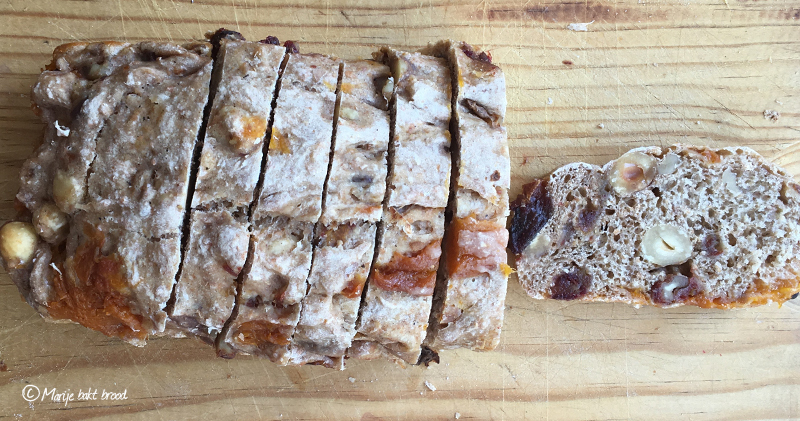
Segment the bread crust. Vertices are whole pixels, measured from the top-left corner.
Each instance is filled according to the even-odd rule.
[[[315,54],[290,54],[281,83],[280,93],[275,111],[263,186],[254,215],[255,221],[270,216],[287,216],[299,221],[315,223],[320,218],[322,197],[330,152],[339,68],[338,60]],[[286,182],[290,176],[293,182]]]
[[[308,289],[307,280],[311,266],[314,228],[321,214],[322,196],[330,155],[339,72],[339,60],[321,55],[290,53],[280,83],[280,93],[275,109],[263,186],[252,214],[253,226],[251,267],[244,270],[237,306],[238,314],[234,314],[223,336],[217,343],[218,354],[226,355],[232,352],[241,352],[263,356],[282,365],[294,364],[295,357],[291,345],[302,307],[302,301]]]
[[[308,278],[309,292],[303,300],[301,316],[292,341],[291,364],[313,363],[343,369],[345,352],[351,345],[363,289],[371,267],[375,247],[376,223],[381,218],[387,171],[386,156],[389,139],[389,123],[388,104],[382,93],[385,83],[391,83],[389,68],[383,64],[368,60],[344,61],[341,85],[341,96],[333,155],[327,182],[322,216],[317,226],[312,268]]]
[[[588,301],[603,301],[669,307],[684,305],[724,309],[784,302],[800,290],[800,262],[796,258],[800,253],[800,195],[791,194],[798,186],[785,171],[768,162],[749,148],[733,147],[718,149],[677,144],[668,148],[651,147],[635,149],[602,167],[585,164],[566,165],[549,176],[547,190],[556,211],[517,260],[519,279],[528,294],[535,298],[553,297],[558,275],[579,270],[590,280],[583,294],[566,294],[567,298]],[[687,259],[679,264],[660,264],[642,250],[647,232],[657,225],[675,227],[691,246]],[[621,162],[627,162],[633,152],[653,157],[657,171],[645,188],[621,195],[609,182]],[[586,218],[587,209],[592,209],[593,218]],[[610,264],[611,258],[621,263]]]
[[[188,247],[185,254],[180,275],[175,290],[175,301],[169,315],[174,328],[201,338],[212,343],[230,316],[233,309],[236,292],[236,281],[244,266],[248,252],[249,234],[246,216],[240,213],[235,217],[227,208],[222,210],[208,211],[192,210]]]
[[[23,166],[18,199],[28,212],[20,216],[27,219],[46,206],[65,220],[69,235],[41,238],[31,266],[11,275],[29,301],[44,317],[74,321],[141,346],[148,335],[163,333],[166,315],[163,309],[169,297],[180,260],[180,237],[192,153],[205,106],[211,70],[210,45],[204,43],[178,44],[154,42],[128,43],[107,42],[103,43],[74,43],[57,48],[54,57],[33,88],[32,99],[46,126],[43,143]]]
[[[506,225],[510,168],[506,130],[503,124],[506,109],[505,78],[501,69],[490,63],[489,56],[462,42],[445,41],[431,47],[432,52],[448,57],[454,74],[457,92],[453,99],[458,132],[454,139],[455,169],[449,224],[446,229],[443,263],[437,284],[430,324],[424,345],[434,350],[460,348],[479,350],[491,350],[497,346],[502,328],[504,307],[509,270],[505,248],[508,240]]]
[[[222,66],[206,130],[193,200],[192,207],[208,207],[215,204],[224,204],[232,209],[250,206],[260,173],[264,141],[280,67],[285,54],[285,48],[276,45],[230,39],[222,39],[216,62]]]

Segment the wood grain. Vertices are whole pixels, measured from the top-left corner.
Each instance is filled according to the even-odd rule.
[[[462,39],[489,49],[507,74],[513,193],[526,181],[575,160],[601,164],[634,146],[680,142],[714,145],[747,145],[800,176],[800,5],[782,1],[450,1],[373,2],[338,0],[263,1],[244,0],[188,1],[4,1],[0,7],[0,219],[10,219],[19,168],[42,131],[29,106],[29,88],[57,44],[78,40],[190,40],[223,25],[254,39],[271,35],[300,41],[302,49],[352,58],[367,57],[381,44],[413,49],[442,38]],[[796,302],[745,310],[637,309],[623,305],[530,301],[512,279],[507,302],[506,325],[499,350],[489,353],[443,352],[441,366],[404,369],[384,361],[352,362],[345,373],[317,367],[281,368],[256,358],[216,359],[211,349],[196,340],[154,339],[146,348],[135,348],[76,325],[45,323],[20,297],[6,274],[0,276],[0,361],[0,419],[67,419],[95,417],[114,419],[453,419],[458,411],[461,419],[576,419],[721,420],[800,419],[800,305]],[[127,391],[127,401],[24,402],[21,391],[27,385],[57,389]],[[568,31],[568,23],[590,21],[587,32]],[[764,119],[764,110],[780,111],[778,121]]]

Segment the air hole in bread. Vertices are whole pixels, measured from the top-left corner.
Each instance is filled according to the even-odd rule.
[[[588,193],[585,187],[581,186],[578,190],[579,194],[583,197],[586,197]]]
[[[737,240],[736,236],[732,233],[728,235],[728,243],[730,246],[734,246],[737,244]]]
[[[630,207],[634,207],[636,204],[636,200],[633,198],[625,198],[623,201],[626,205]]]
[[[606,208],[605,210],[605,214],[610,216],[615,214],[615,209],[611,208]]]
[[[427,235],[433,233],[433,226],[430,221],[416,221],[411,224],[414,235]]]
[[[775,264],[777,260],[776,256],[773,254],[769,254],[771,255],[768,255],[765,261],[766,265],[773,266],[775,266]]]

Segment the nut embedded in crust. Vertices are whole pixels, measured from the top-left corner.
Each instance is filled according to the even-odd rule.
[[[69,228],[67,215],[63,212],[54,204],[47,203],[35,211],[33,215],[33,222],[37,232],[45,241],[51,244],[60,244],[67,236]]]
[[[6,264],[9,269],[19,269],[28,266],[32,261],[36,249],[37,241],[37,237],[35,229],[32,224],[23,222],[9,222],[0,229],[0,253]]]
[[[54,176],[52,190],[54,200],[60,209],[66,212],[72,211],[75,207],[80,199],[79,194],[79,182],[75,178],[60,170],[58,170]]]
[[[698,294],[701,291],[699,285],[694,277],[690,278],[681,274],[670,274],[664,280],[656,282],[650,290],[651,299],[657,304],[668,305],[683,302],[689,298]]]
[[[665,266],[685,263],[691,256],[693,249],[692,243],[688,235],[683,232],[676,226],[669,224],[660,224],[649,228],[642,238],[641,247],[642,254],[645,259],[658,266]]]
[[[616,193],[624,196],[642,190],[651,183],[657,172],[657,161],[653,156],[636,151],[632,151],[623,155],[616,161],[609,174],[609,181],[611,185]]]

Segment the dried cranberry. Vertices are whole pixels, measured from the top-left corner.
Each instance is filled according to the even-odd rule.
[[[286,48],[287,52],[287,53],[291,53],[294,54],[299,53],[299,48],[296,42],[294,41],[289,40],[284,42],[284,47]]]
[[[265,39],[258,41],[263,44],[267,44],[279,46],[280,42],[278,38],[270,35],[269,37],[268,35]]]
[[[552,299],[563,300],[574,300],[583,297],[587,292],[591,284],[591,276],[582,270],[577,268],[570,272],[561,274],[555,277],[554,283],[550,289],[549,295]]]
[[[706,236],[703,242],[703,247],[709,256],[718,256],[723,253],[722,246],[722,241],[718,234],[713,233]]]
[[[224,28],[220,28],[210,37],[209,41],[212,45],[212,57],[216,58],[222,39],[228,39],[244,41],[245,39],[242,34],[235,31],[228,30]]]
[[[256,308],[260,307],[263,302],[263,297],[262,299],[261,295],[257,295],[253,297],[249,298],[245,304],[248,307],[252,308]]]
[[[491,54],[486,52],[476,53],[471,45],[467,44],[462,45],[462,50],[466,56],[473,60],[479,61],[491,64],[492,62],[492,58]]]
[[[547,180],[539,179],[522,187],[524,192],[511,204],[511,209],[514,213],[511,222],[510,228],[509,247],[514,254],[522,253],[536,236],[552,215],[553,211],[552,201],[547,191]]]
[[[465,98],[462,103],[470,112],[470,113],[483,120],[492,127],[494,128],[499,126],[500,116],[490,113],[484,106],[477,102],[473,100]]]
[[[580,213],[578,217],[578,227],[581,231],[585,232],[589,232],[593,229],[599,214],[597,207],[590,201],[588,201],[587,205]]]

